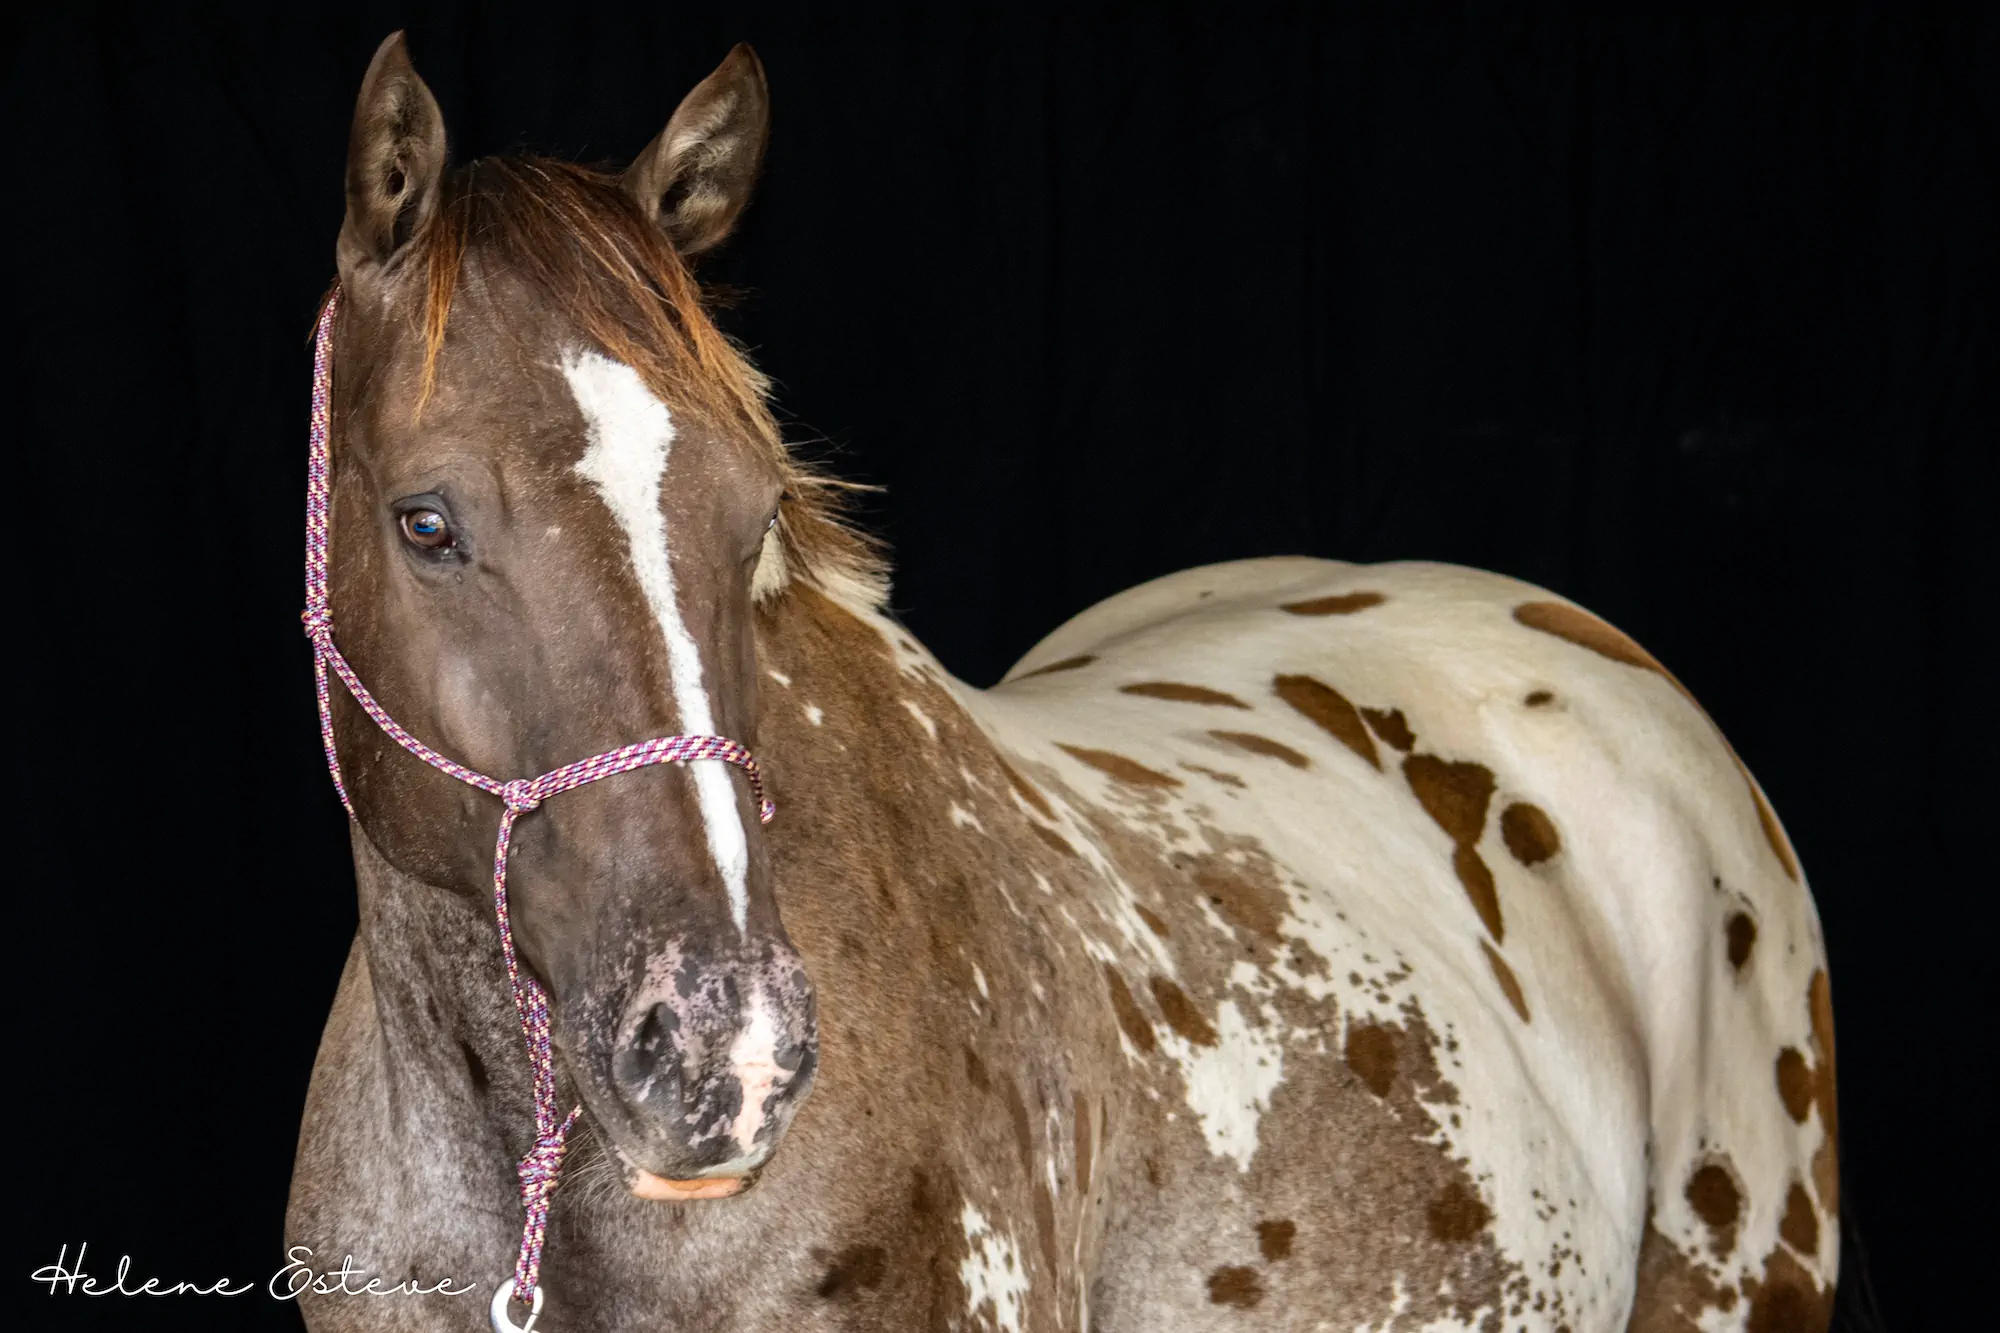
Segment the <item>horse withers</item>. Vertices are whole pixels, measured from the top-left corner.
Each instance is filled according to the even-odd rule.
[[[757,373],[709,321],[687,262],[726,236],[747,199],[765,145],[767,93],[756,57],[739,46],[620,176],[519,156],[448,167],[440,111],[393,36],[370,65],[353,125],[332,348],[328,586],[345,658],[411,736],[481,775],[525,776],[665,734],[733,736],[758,755],[780,813],[767,829],[733,771],[705,759],[620,772],[519,814],[506,890],[522,968],[546,989],[561,1104],[582,1106],[541,1257],[542,1329],[1175,1329],[1823,1330],[1837,1270],[1838,1179],[1830,996],[1815,910],[1784,832],[1748,772],[1688,693],[1638,644],[1573,605],[1512,579],[1445,566],[1269,559],[1196,569],[1126,591],[1060,627],[990,691],[959,683],[883,611],[885,571],[839,514],[839,488],[786,451]],[[536,1147],[531,1081],[490,897],[501,800],[409,754],[336,690],[330,728],[351,798],[360,923],[316,1063],[293,1183],[287,1239],[396,1283],[476,1293],[305,1298],[313,1329],[477,1329],[522,1240],[516,1164]]]

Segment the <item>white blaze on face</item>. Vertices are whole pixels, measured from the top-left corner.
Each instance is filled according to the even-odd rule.
[[[626,535],[635,574],[667,647],[671,688],[683,732],[712,735],[716,729],[697,645],[687,629],[677,603],[671,548],[661,505],[661,489],[675,432],[668,410],[630,367],[593,351],[566,355],[561,367],[586,424],[589,444],[574,470],[592,483]],[[702,761],[686,766],[694,781],[708,846],[728,892],[733,921],[741,933],[746,927],[748,849],[732,775],[724,764]]]

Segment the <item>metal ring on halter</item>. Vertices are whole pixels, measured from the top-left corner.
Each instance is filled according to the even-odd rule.
[[[543,1306],[543,1288],[538,1284],[533,1292],[528,1321],[525,1325],[514,1325],[509,1314],[509,1306],[513,1296],[515,1279],[511,1274],[495,1292],[490,1308],[491,1326],[495,1333],[532,1333]]]

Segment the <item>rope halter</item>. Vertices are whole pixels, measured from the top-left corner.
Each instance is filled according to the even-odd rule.
[[[335,645],[328,582],[328,546],[331,493],[330,418],[332,330],[340,296],[337,286],[326,302],[316,326],[306,518],[305,609],[301,618],[314,650],[316,691],[321,737],[333,783],[350,818],[357,817],[338,759],[331,716],[329,675],[336,676],[363,711],[397,744],[430,766],[503,801],[493,863],[495,916],[505,969],[533,1075],[534,1144],[517,1168],[525,1216],[522,1241],[513,1273],[496,1289],[490,1312],[495,1333],[530,1333],[541,1313],[544,1297],[538,1281],[551,1197],[556,1186],[570,1131],[582,1108],[576,1105],[559,1119],[548,1000],[542,985],[520,966],[510,922],[506,884],[509,849],[515,822],[551,797],[607,777],[658,764],[717,760],[740,767],[757,799],[760,821],[768,824],[775,814],[754,755],[741,743],[716,735],[675,735],[633,743],[571,763],[535,777],[500,781],[457,763],[418,740],[397,723],[367,689]],[[510,1303],[517,1301],[529,1307],[528,1323],[516,1326],[510,1318]]]

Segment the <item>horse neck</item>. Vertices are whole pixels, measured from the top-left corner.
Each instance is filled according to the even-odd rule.
[[[758,748],[780,806],[775,833],[812,824],[814,837],[831,834],[823,820],[836,816],[835,828],[848,832],[847,818],[865,818],[885,800],[908,799],[911,791],[962,765],[967,747],[988,747],[987,738],[971,722],[966,705],[977,692],[952,677],[910,633],[880,612],[846,606],[810,588],[793,587],[759,612]]]

